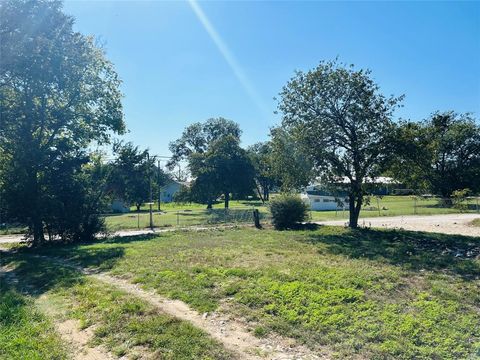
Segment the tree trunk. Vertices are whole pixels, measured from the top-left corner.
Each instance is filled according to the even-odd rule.
[[[139,212],[141,207],[141,204],[136,204],[137,212]]]
[[[265,203],[265,199],[263,195],[262,197],[262,193],[259,185],[256,180],[255,183],[255,184],[258,195],[262,202],[263,203]]]
[[[352,194],[350,195],[349,196],[349,227],[352,228],[357,228],[358,226],[358,220],[360,212],[363,199],[362,195],[358,195],[356,196]]]
[[[44,234],[43,224],[40,218],[38,216],[33,219],[33,246],[37,247],[42,245],[45,241]]]
[[[207,209],[212,209],[212,201],[210,200],[208,200],[207,205]]]
[[[40,209],[39,188],[38,180],[37,178],[38,174],[35,168],[33,166],[29,172],[31,188],[32,204],[31,204],[33,212],[31,214],[31,218],[33,237],[33,246],[37,247],[42,245],[45,241],[43,223]]]
[[[355,196],[352,194],[350,194],[349,197],[349,227],[352,228],[356,228],[358,225],[358,217],[355,216]]]
[[[225,193],[225,208],[228,209],[229,207],[230,194],[227,190]]]

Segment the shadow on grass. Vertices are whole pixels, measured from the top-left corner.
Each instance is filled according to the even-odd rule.
[[[147,241],[156,238],[161,237],[165,234],[159,233],[152,233],[148,234],[133,235],[127,236],[114,236],[110,237],[105,240],[101,241],[101,243],[114,243],[121,244],[142,241]]]
[[[58,289],[71,287],[84,281],[84,275],[79,271],[70,267],[60,265],[52,261],[26,253],[3,253],[2,258],[0,263],[10,269],[6,275],[9,285],[13,288],[22,293],[37,297],[53,288]]]
[[[364,258],[386,262],[395,265],[399,265],[411,270],[445,271],[451,274],[459,275],[466,279],[472,280],[480,278],[480,238],[462,236],[409,231],[387,230],[357,229],[336,235],[308,234],[308,242],[325,245],[328,252],[335,254],[339,254],[358,259]]]

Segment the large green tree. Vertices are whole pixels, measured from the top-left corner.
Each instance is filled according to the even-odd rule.
[[[272,146],[270,142],[259,142],[247,148],[247,152],[254,167],[255,171],[254,179],[258,195],[262,201],[262,202],[269,201],[270,192],[274,185],[278,185],[278,181],[273,170]]]
[[[0,3],[0,111],[0,145],[2,156],[2,180],[3,192],[9,215],[28,225],[35,244],[41,244],[44,240],[44,233],[47,220],[54,216],[51,210],[60,201],[63,205],[63,214],[78,211],[78,202],[63,198],[66,190],[75,193],[75,184],[79,182],[83,163],[89,161],[85,149],[94,141],[101,144],[107,142],[112,133],[123,133],[124,126],[121,102],[120,81],[112,65],[106,58],[103,50],[96,45],[94,39],[73,31],[73,18],[62,13],[62,2],[41,0],[5,0]],[[55,179],[64,179],[64,187],[53,187],[49,182]],[[63,237],[68,231],[56,235]]]
[[[358,219],[365,193],[365,179],[377,176],[386,157],[387,134],[392,128],[390,117],[401,98],[386,97],[381,94],[378,85],[371,79],[369,70],[355,70],[353,66],[347,66],[336,61],[330,62],[322,62],[314,69],[307,72],[298,72],[284,87],[280,94],[279,109],[283,113],[282,127],[299,145],[302,151],[312,162],[317,172],[327,181],[345,177],[349,179],[349,206],[350,213],[349,226],[357,227]]]
[[[271,168],[274,178],[280,179],[281,191],[286,192],[298,191],[308,185],[311,180],[315,177],[315,172],[313,166],[313,162],[304,153],[302,149],[302,143],[296,139],[289,131],[280,127],[271,129]]]
[[[111,164],[112,170],[109,176],[109,184],[112,194],[131,204],[135,204],[139,212],[141,205],[149,200],[151,194],[153,199],[157,198],[158,191],[168,180],[170,177],[155,165],[155,158],[149,156],[148,150],[140,150],[139,147],[130,142],[125,143],[121,142],[117,142],[114,146],[115,161]]]
[[[480,192],[480,127],[469,114],[458,114],[452,111],[446,112],[436,112],[427,120],[420,122],[406,121],[399,123],[392,135],[392,148],[389,168],[395,178],[413,189],[430,192],[446,197],[450,197],[453,191],[468,188],[474,192]]]
[[[171,160],[167,163],[168,168],[172,168],[183,160],[187,160],[189,156],[195,153],[205,153],[214,142],[225,136],[230,135],[237,139],[240,139],[241,133],[239,126],[236,122],[220,117],[218,118],[211,118],[202,123],[198,122],[190,125],[184,130],[181,137],[169,144],[169,148],[172,154]]]
[[[229,207],[230,194],[234,193],[242,196],[250,193],[254,187],[254,168],[245,150],[240,147],[238,138],[232,135],[228,135],[220,138],[214,142],[205,153],[193,153],[189,160],[189,166],[191,173],[195,180],[192,185],[192,192],[198,194],[203,192],[205,199],[201,202],[206,202],[209,208],[213,201],[220,194],[224,194],[225,208]]]

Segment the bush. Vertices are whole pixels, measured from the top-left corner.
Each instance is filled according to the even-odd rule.
[[[468,203],[466,203],[467,197],[470,193],[470,189],[466,188],[465,189],[461,189],[453,191],[452,196],[452,203],[454,208],[459,210],[463,212],[464,211],[468,210]]]
[[[272,222],[276,230],[282,230],[295,227],[298,223],[306,220],[308,216],[308,210],[307,205],[303,202],[299,196],[293,195],[281,195],[274,198],[270,203],[270,209],[272,217]]]

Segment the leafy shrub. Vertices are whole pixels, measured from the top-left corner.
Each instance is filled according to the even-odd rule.
[[[272,217],[272,222],[276,230],[282,230],[295,227],[300,222],[305,221],[308,215],[307,205],[296,195],[289,195],[285,194],[274,198],[270,204],[270,209]]]
[[[468,210],[468,204],[466,203],[467,197],[470,193],[470,189],[466,188],[462,189],[453,191],[452,195],[452,199],[453,207],[463,212],[464,211]]]

